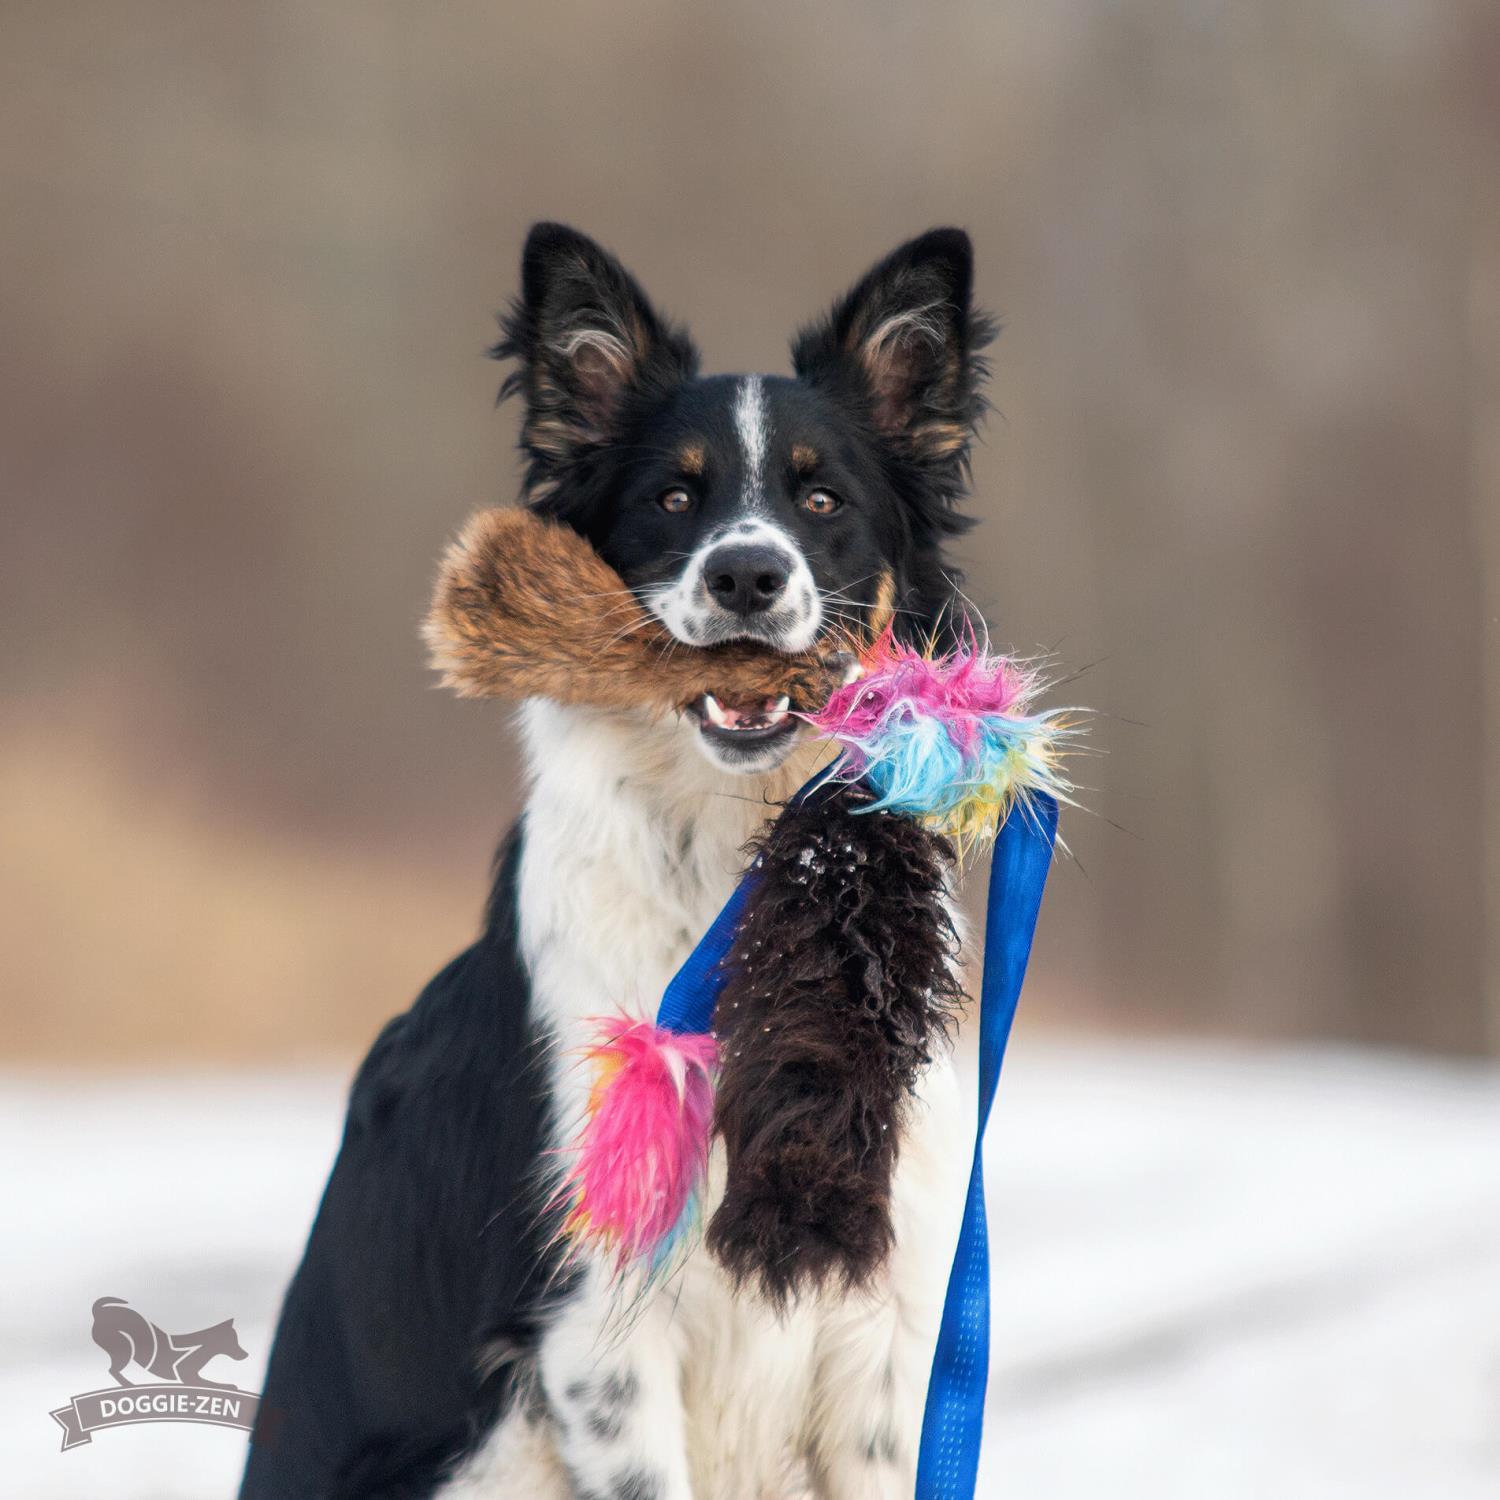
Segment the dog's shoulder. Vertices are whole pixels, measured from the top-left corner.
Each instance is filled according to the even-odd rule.
[[[456,1108],[469,1113],[463,1090],[473,1087],[490,1096],[499,1077],[512,1089],[542,1077],[535,1064],[542,1040],[536,1033],[529,978],[520,956],[516,927],[516,886],[522,841],[519,827],[507,836],[498,855],[495,879],[481,936],[430,980],[410,1009],[387,1022],[363,1062],[350,1093],[350,1130],[388,1135],[401,1130],[406,1119],[431,1121]]]
[[[413,1007],[384,1026],[352,1086],[344,1137],[300,1268],[289,1290],[263,1399],[292,1413],[277,1445],[252,1459],[250,1494],[274,1494],[283,1476],[309,1464],[330,1471],[365,1462],[377,1443],[410,1442],[450,1458],[492,1423],[507,1388],[508,1372],[483,1373],[486,1349],[528,1350],[536,1341],[552,1266],[544,1217],[545,1191],[537,1167],[545,1148],[549,1104],[545,1044],[532,1015],[529,980],[519,955],[514,914],[520,835],[513,833],[501,848],[485,932],[427,985]]]
[[[342,1252],[368,1232],[378,1237],[389,1275],[400,1276],[413,1264],[433,1265],[432,1238],[472,1265],[444,1264],[444,1274],[483,1275],[482,1266],[526,1256],[536,1212],[528,1176],[543,1149],[548,1103],[547,1041],[534,1018],[528,974],[520,957],[514,908],[522,836],[513,831],[501,848],[486,925],[480,937],[430,981],[412,1007],[383,1028],[352,1086],[345,1133],[318,1228]]]

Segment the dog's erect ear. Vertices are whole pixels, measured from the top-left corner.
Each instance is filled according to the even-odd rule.
[[[522,255],[522,292],[501,320],[502,338],[491,351],[493,357],[518,361],[501,388],[501,398],[522,392],[527,407],[520,441],[529,458],[528,498],[591,448],[616,437],[633,401],[644,394],[663,393],[696,371],[698,356],[687,336],[659,317],[636,282],[616,259],[589,238],[561,224],[539,223],[531,229]]]
[[[801,331],[792,346],[797,375],[864,401],[876,428],[907,458],[925,470],[944,490],[955,491],[962,486],[973,428],[987,407],[981,390],[988,368],[980,353],[994,335],[994,322],[971,307],[973,260],[970,238],[962,229],[939,227],[903,245],[869,271],[823,320]]]

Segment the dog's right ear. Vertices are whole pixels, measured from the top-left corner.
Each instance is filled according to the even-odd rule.
[[[519,391],[527,402],[520,443],[529,460],[525,488],[528,502],[542,501],[570,467],[619,435],[635,402],[660,395],[696,372],[699,355],[687,336],[658,315],[634,279],[614,257],[589,238],[564,225],[544,222],[532,226],[522,256],[522,292],[501,320],[502,337],[490,352],[492,357],[518,361],[501,386],[501,399]]]

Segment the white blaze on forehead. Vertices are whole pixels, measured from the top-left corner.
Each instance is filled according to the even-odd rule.
[[[674,581],[656,586],[644,596],[647,606],[678,640],[690,645],[705,646],[732,639],[760,639],[785,652],[809,649],[822,623],[823,602],[807,559],[795,538],[768,517],[772,507],[765,487],[770,438],[764,377],[754,374],[737,380],[731,416],[742,452],[743,475],[739,511],[716,526],[686,558]],[[779,554],[786,568],[786,584],[772,606],[748,620],[724,608],[708,588],[706,566],[715,549],[727,543],[762,546]]]
[[[746,508],[761,508],[766,504],[765,485],[765,470],[769,443],[768,420],[763,376],[746,376],[740,382],[734,406],[734,422],[743,452],[744,472],[742,499]]]

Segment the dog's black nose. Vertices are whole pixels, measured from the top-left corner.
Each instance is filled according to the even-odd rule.
[[[703,561],[703,576],[710,594],[722,608],[732,613],[745,616],[766,610],[776,603],[788,583],[790,560],[782,550],[758,543],[729,543],[715,548]]]

